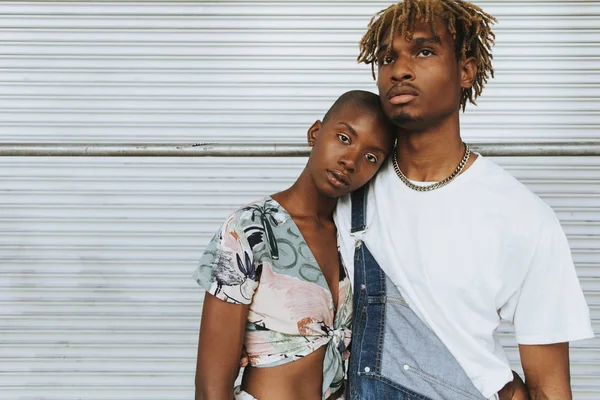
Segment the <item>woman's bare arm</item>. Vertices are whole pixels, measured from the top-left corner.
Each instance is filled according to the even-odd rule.
[[[200,330],[195,382],[196,391],[195,400],[214,400],[233,399],[233,386],[239,371],[245,328],[249,306],[227,303],[207,293],[205,295]]]

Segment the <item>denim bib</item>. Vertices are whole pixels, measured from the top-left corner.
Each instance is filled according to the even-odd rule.
[[[410,400],[486,400],[475,387],[460,365],[436,335],[409,307],[399,291],[382,270],[368,249],[361,240],[357,240],[355,247],[354,264],[353,335],[348,373],[349,385],[346,398],[353,400],[376,400],[387,399]],[[367,185],[352,194],[352,233],[358,233],[366,229]]]

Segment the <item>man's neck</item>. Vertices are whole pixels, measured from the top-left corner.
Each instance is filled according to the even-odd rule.
[[[399,130],[398,137],[398,146],[396,150],[396,155],[400,169],[408,179],[423,182],[438,182],[445,179],[454,172],[464,155],[465,148],[460,135],[458,120],[456,124],[437,127],[426,131],[415,132]]]

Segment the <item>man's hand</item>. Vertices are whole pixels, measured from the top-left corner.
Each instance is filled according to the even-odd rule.
[[[500,400],[529,400],[528,390],[525,384],[519,375],[514,371],[512,371],[513,375],[513,380],[505,385],[498,393]]]
[[[247,366],[249,362],[249,360],[247,352],[244,345],[243,345],[242,350],[240,362],[240,367],[243,368]]]

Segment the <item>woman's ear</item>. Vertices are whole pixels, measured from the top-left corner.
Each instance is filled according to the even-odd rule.
[[[308,145],[311,147],[313,147],[316,141],[317,136],[321,128],[322,124],[321,120],[316,120],[307,131],[307,135]]]

